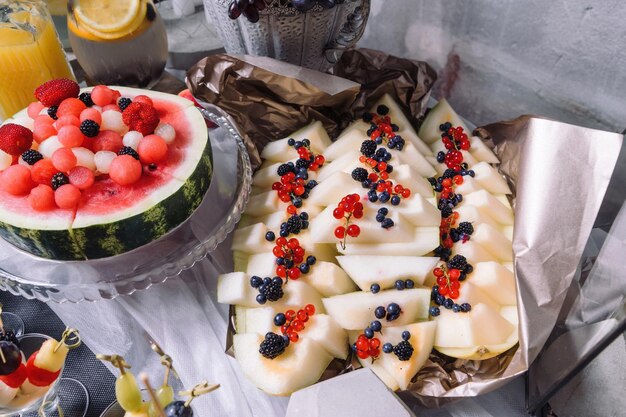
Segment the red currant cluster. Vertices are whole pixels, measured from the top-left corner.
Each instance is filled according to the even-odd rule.
[[[274,182],[271,189],[277,191],[279,199],[283,202],[288,203],[292,201],[292,197],[299,197],[306,193],[305,180],[302,178],[296,178],[296,174],[293,172],[289,172],[281,176],[280,182]]]
[[[459,297],[459,293],[460,285],[459,279],[461,275],[461,271],[457,269],[448,269],[444,266],[441,267],[438,267],[433,270],[433,273],[436,278],[438,289],[439,294],[443,296],[447,296],[455,301]]]
[[[275,316],[274,320],[274,324],[280,327],[281,333],[289,338],[289,342],[297,342],[299,338],[298,332],[302,331],[305,327],[305,323],[309,320],[310,316],[315,315],[315,306],[311,304],[307,304],[303,309],[299,309],[297,312],[293,310],[287,310],[284,314],[280,313]]]
[[[381,343],[379,339],[375,337],[369,338],[363,333],[358,336],[355,344],[356,352],[357,356],[361,359],[366,359],[370,357],[374,359],[378,358],[381,352],[380,349],[380,345]]]
[[[320,167],[324,165],[325,161],[325,157],[321,154],[315,155],[310,149],[310,145],[304,144],[296,148],[300,159],[307,161],[311,161],[307,168],[309,170],[313,171],[317,171]]]
[[[469,150],[471,145],[467,134],[466,134],[461,126],[452,127],[450,123],[447,123],[440,126],[440,129],[443,131],[442,135],[442,141],[447,151],[444,158],[444,161],[447,167],[453,169],[458,173],[462,169],[461,165],[463,162],[463,156],[461,150]]]
[[[455,211],[449,216],[445,218],[442,218],[440,225],[440,234],[441,244],[444,248],[451,249],[454,243],[450,236],[450,230],[455,226],[456,222],[459,217],[459,213]]]
[[[360,201],[360,195],[356,194],[350,194],[343,197],[339,204],[333,211],[333,216],[337,219],[344,219],[345,221],[344,225],[337,227],[334,232],[336,238],[341,239],[341,246],[345,249],[346,240],[348,236],[356,238],[360,235],[360,230],[359,226],[355,224],[351,224],[352,217],[359,219],[363,217],[363,205]]]
[[[280,262],[276,268],[276,275],[284,279],[298,279],[301,275],[301,271],[297,265],[303,262],[305,255],[305,250],[300,245],[299,241],[295,238],[287,239],[284,237],[280,237],[276,239],[276,243],[273,249],[273,253]]]
[[[370,123],[371,125],[367,133],[371,140],[375,141],[378,144],[386,144],[388,148],[402,150],[405,144],[405,140],[395,133],[399,131],[399,127],[391,122],[391,119],[389,115],[389,108],[384,105],[379,105],[376,110],[377,114],[369,113],[365,113],[363,116],[363,120]]]

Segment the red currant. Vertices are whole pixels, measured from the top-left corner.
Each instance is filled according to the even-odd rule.
[[[286,210],[288,214],[294,215],[297,211],[297,208],[293,205],[292,204],[288,206]]]
[[[438,267],[433,270],[433,275],[434,273],[435,277],[440,277],[444,275],[444,273],[442,269]]]
[[[297,312],[297,319],[303,322],[307,322],[309,319],[309,317],[305,310],[302,309]]]
[[[455,184],[458,185],[464,184],[463,183],[464,179],[463,178],[461,175],[456,175],[453,179]]]
[[[298,319],[294,319],[296,320],[293,320],[292,324],[291,324],[294,329],[294,330],[298,332],[303,330],[305,326],[304,327],[304,323],[300,320]]]
[[[369,355],[368,351],[365,351],[357,350],[357,356],[361,359],[366,359],[370,356]]]
[[[287,320],[291,321],[292,320],[296,317],[296,313],[295,311],[290,309],[285,312],[285,317],[286,315]]]
[[[351,224],[348,228],[347,230],[347,234],[351,237],[358,237],[360,234],[360,228],[359,226],[355,224]]]
[[[293,331],[290,332],[289,331],[287,335],[289,339],[289,340],[294,343],[298,341],[299,339],[299,337],[297,333]]]
[[[294,190],[294,192],[297,196],[301,196],[305,192],[305,188],[302,186],[296,186]]]
[[[325,157],[322,155],[317,155],[314,160],[315,163],[320,166],[324,164],[325,162]]]
[[[305,306],[305,310],[309,316],[315,314],[315,306],[312,304],[308,304]]]
[[[284,256],[284,252],[279,246],[275,246],[273,249],[273,255],[278,258]]]
[[[335,229],[334,233],[336,238],[341,239],[345,236],[345,227],[341,226],[339,226]]]
[[[401,193],[401,194],[403,198],[409,198],[411,194],[411,193],[410,189],[406,188],[404,188]]]
[[[457,299],[459,297],[459,293],[458,289],[451,289],[449,292],[449,297],[452,299]]]
[[[375,349],[377,349],[380,345],[380,340],[377,338],[372,338],[369,343],[369,347]]]
[[[450,269],[448,272],[448,274],[451,280],[458,280],[460,276],[460,271],[457,269]]]
[[[357,350],[362,351],[368,351],[370,347],[368,341],[368,339],[364,338],[366,339],[358,339],[356,342],[356,346]]]
[[[356,210],[353,212],[353,216],[357,219],[359,219],[363,217],[363,212],[362,210],[358,210],[354,209]]]
[[[438,277],[436,281],[439,286],[443,286],[447,284],[447,279],[444,277]]]
[[[295,280],[297,280],[301,275],[301,271],[297,268],[292,268],[288,270],[288,278]]]
[[[285,278],[286,276],[286,269],[285,267],[281,265],[282,266],[277,266],[276,271],[276,275],[280,276],[278,277]]]

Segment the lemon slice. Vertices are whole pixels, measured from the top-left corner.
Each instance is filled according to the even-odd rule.
[[[126,28],[136,21],[139,14],[144,11],[140,7],[142,3],[140,0],[80,0],[75,3],[74,14],[79,23],[88,30],[91,29],[95,32],[106,33],[117,33],[124,32]]]

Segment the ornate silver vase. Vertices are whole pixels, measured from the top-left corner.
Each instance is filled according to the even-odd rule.
[[[304,14],[292,7],[290,0],[266,0],[267,6],[261,13],[258,23],[251,23],[243,15],[234,21],[228,17],[228,10],[231,0],[204,0],[206,16],[217,28],[227,53],[267,56],[312,69],[325,70],[334,64],[339,58],[344,50],[354,45],[363,34],[370,10],[370,0],[347,0],[329,9],[324,8],[318,4]]]

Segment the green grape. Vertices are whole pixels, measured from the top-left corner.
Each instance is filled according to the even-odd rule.
[[[116,397],[120,405],[125,411],[134,412],[141,410],[143,401],[140,391],[133,373],[127,372],[124,374],[119,376],[116,381],[115,392],[116,390]]]
[[[162,407],[164,407],[174,400],[174,392],[171,386],[162,386],[156,391],[156,395]],[[150,402],[149,409],[149,417],[159,417],[160,415],[153,402]]]

